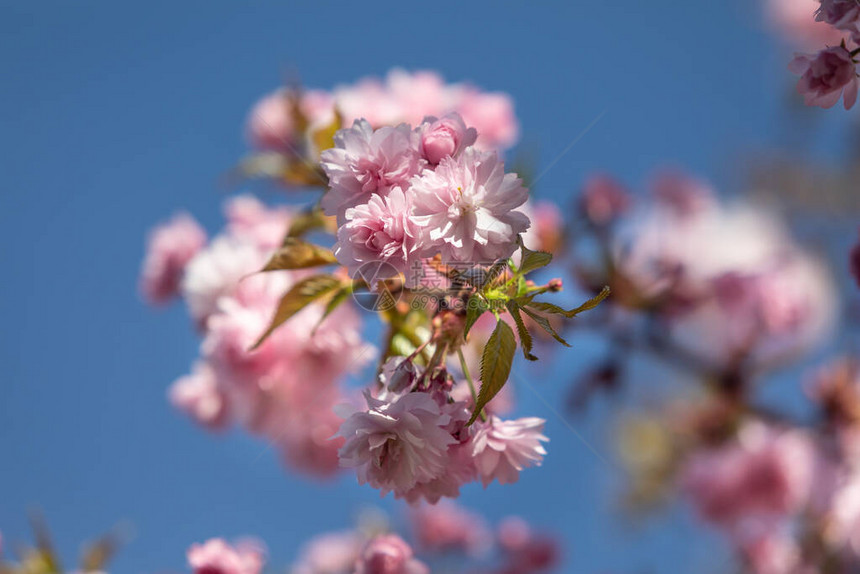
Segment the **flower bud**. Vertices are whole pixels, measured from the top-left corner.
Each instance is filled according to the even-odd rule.
[[[443,158],[455,155],[461,150],[475,141],[478,133],[472,128],[468,128],[459,115],[452,114],[428,124],[423,131],[421,142],[423,156],[432,164],[438,164]]]
[[[399,357],[393,357],[386,362],[383,366],[380,375],[380,382],[387,386],[389,391],[395,393],[399,393],[410,389],[416,380],[417,374],[416,368],[413,362],[405,358]]]

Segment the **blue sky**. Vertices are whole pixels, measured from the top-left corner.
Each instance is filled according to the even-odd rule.
[[[598,116],[602,118],[546,173],[536,194],[568,203],[585,175],[607,170],[634,184],[664,164],[684,166],[730,190],[741,181],[737,167],[746,153],[775,143],[791,80],[785,69],[786,55],[761,28],[755,3],[746,0],[700,3],[674,0],[539,3],[489,2],[439,3],[417,9],[402,2],[356,3],[147,3],[145,8],[106,2],[0,2],[0,164],[3,168],[0,216],[2,280],[0,348],[0,529],[8,539],[28,539],[26,512],[35,505],[43,509],[66,557],[76,557],[78,542],[124,519],[134,525],[135,537],[116,559],[114,572],[181,571],[187,544],[214,536],[259,535],[271,545],[274,565],[287,565],[302,541],[323,530],[346,526],[361,507],[380,503],[377,494],[346,477],[333,485],[318,485],[285,474],[276,456],[261,443],[237,434],[214,439],[171,410],[164,397],[169,382],[189,369],[198,342],[181,307],[155,313],[140,302],[135,283],[147,228],[181,208],[193,212],[212,232],[220,225],[221,175],[243,152],[242,123],[251,103],[296,68],[308,86],[328,87],[396,67],[437,69],[452,81],[466,80],[514,95],[523,130],[523,147],[538,150],[541,168],[548,165]],[[681,511],[637,525],[616,512],[620,474],[581,443],[578,432],[600,452],[607,452],[608,411],[600,407],[570,428],[527,388],[519,388],[523,411],[549,419],[550,453],[543,468],[526,472],[516,487],[467,488],[463,501],[493,517],[515,513],[560,532],[568,544],[569,572],[711,571],[715,566],[710,536],[690,534],[692,519]],[[570,375],[585,366],[591,347],[584,345],[558,355],[558,366],[523,372],[547,401],[555,403]]]

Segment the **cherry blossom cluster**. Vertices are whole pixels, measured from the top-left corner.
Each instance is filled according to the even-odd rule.
[[[493,262],[508,258],[517,247],[517,238],[529,228],[530,222],[522,208],[528,198],[528,191],[516,175],[504,172],[504,165],[495,152],[483,152],[473,147],[479,132],[466,126],[459,115],[453,114],[440,119],[428,118],[413,130],[408,124],[373,129],[367,120],[357,120],[351,128],[339,131],[335,137],[335,147],[322,153],[321,164],[328,177],[330,187],[320,202],[326,215],[337,216],[338,228],[334,252],[340,262],[353,273],[366,264],[388,264],[386,268],[404,275],[408,284],[414,286],[422,279],[423,260],[439,255],[445,262]]]
[[[486,419],[467,426],[474,403],[468,399],[458,400],[452,376],[442,367],[432,374],[415,365],[409,358],[395,357],[386,362],[380,374],[377,397],[366,394],[367,408],[349,414],[337,434],[346,440],[339,453],[342,465],[355,469],[359,482],[380,490],[382,495],[393,492],[394,496],[415,503],[423,499],[435,504],[442,497],[458,497],[460,485],[479,479],[485,487],[495,480],[502,484],[515,483],[523,469],[540,464],[546,452],[541,443],[548,440],[542,433],[545,421],[534,417],[504,420],[492,411]]]
[[[154,303],[162,303],[181,295],[202,338],[199,358],[190,374],[177,380],[169,391],[170,401],[201,425],[216,430],[238,425],[276,445],[293,468],[323,477],[337,471],[337,441],[329,441],[341,422],[332,409],[346,400],[339,382],[374,358],[374,349],[361,339],[359,315],[348,305],[335,310],[320,323],[324,310],[322,305],[309,305],[252,353],[247,351],[268,324],[282,294],[308,274],[300,270],[256,274],[279,244],[295,213],[290,207],[268,208],[250,196],[239,196],[226,203],[227,229],[207,243],[205,231],[188,215],[179,215],[152,232],[141,275],[141,291]]]
[[[799,93],[804,97],[806,105],[832,108],[842,97],[845,110],[850,109],[856,103],[860,84],[857,65],[860,54],[860,4],[855,0],[821,0],[817,10],[814,14],[810,13],[809,18],[828,25],[839,39],[835,44],[827,46],[815,54],[797,54],[789,66],[793,73],[800,75],[797,87]]]
[[[226,205],[227,229],[207,243],[206,234],[190,216],[180,215],[152,232],[141,275],[141,291],[152,303],[164,303],[181,294],[202,337],[200,357],[190,375],[180,378],[169,391],[171,402],[201,424],[215,430],[237,425],[275,444],[293,468],[324,477],[343,467],[355,470],[359,482],[413,503],[458,497],[461,485],[471,482],[511,484],[525,468],[540,465],[546,453],[543,418],[501,419],[511,393],[505,389],[518,345],[527,360],[538,360],[532,348],[548,337],[569,346],[556,331],[559,322],[595,307],[609,292],[601,287],[583,306],[569,310],[537,298],[563,289],[560,278],[539,284],[528,275],[547,267],[562,239],[560,213],[549,204],[528,204],[529,192],[517,174],[507,173],[497,151],[478,147],[501,145],[497,129],[485,137],[456,113],[422,117],[419,124],[375,125],[393,120],[363,100],[369,111],[350,125],[327,133],[351,115],[348,91],[341,91],[321,132],[311,129],[318,92],[283,94],[291,116],[323,146],[317,158],[308,154],[302,161],[318,161],[319,167],[303,171],[301,177],[317,176],[326,184],[318,204],[301,212],[286,207],[268,208],[248,195],[231,200]],[[390,105],[405,117],[453,107],[467,115],[469,99],[497,99],[459,86],[441,86],[432,75],[391,73],[386,89]],[[378,310],[389,330],[361,406],[340,382],[373,359],[376,353],[361,338],[358,316],[350,298],[362,291],[387,295],[389,306]],[[310,242],[309,235],[335,235],[332,248]]]
[[[418,507],[410,516],[410,528],[415,542],[414,547],[398,534],[388,531],[384,523],[368,523],[353,529],[322,534],[307,542],[289,571],[295,574],[428,574],[437,562],[448,565],[445,571],[493,574],[537,574],[548,571],[558,564],[560,555],[557,543],[553,538],[536,530],[519,517],[505,518],[494,531],[480,516],[452,504]],[[193,574],[261,574],[265,563],[266,549],[260,542],[244,540],[232,544],[218,537],[188,548],[187,560]]]
[[[505,149],[514,144],[518,136],[519,128],[511,97],[502,92],[487,92],[467,83],[448,83],[437,73],[430,71],[409,72],[401,69],[393,69],[384,79],[366,77],[351,85],[341,85],[330,91],[312,90],[281,89],[261,99],[250,112],[246,129],[249,141],[257,149],[278,151],[288,154],[295,153],[302,148],[305,135],[302,123],[308,123],[311,130],[331,124],[339,113],[345,125],[351,125],[355,120],[364,119],[374,127],[395,126],[401,123],[418,124],[427,116],[443,116],[453,112],[457,113],[480,132],[479,146],[483,149]],[[295,99],[305,121],[296,121],[296,115],[291,108],[291,102]]]
[[[639,343],[654,352],[683,354],[686,366],[703,372],[722,373],[727,378],[772,368],[819,344],[831,332],[835,317],[835,288],[819,258],[799,246],[776,216],[760,206],[741,201],[721,202],[708,184],[677,172],[665,172],[655,176],[649,198],[635,202],[625,187],[608,176],[598,175],[586,181],[580,201],[582,235],[577,238],[576,275],[584,287],[609,284],[614,295],[604,309],[607,314],[614,305],[626,310],[605,323],[596,316],[597,328],[612,333],[617,328],[626,345],[638,326],[646,328]],[[637,317],[647,318],[644,324]]]

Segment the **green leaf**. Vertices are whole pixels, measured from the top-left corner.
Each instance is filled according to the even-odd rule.
[[[341,285],[341,281],[330,275],[316,275],[304,279],[293,286],[282,298],[268,328],[249,350],[254,350],[260,346],[274,330],[309,304],[331,292]]]
[[[564,340],[555,330],[547,318],[532,311],[526,307],[522,307],[521,309],[557,341],[567,347],[572,346]]]
[[[286,237],[282,247],[275,252],[267,263],[260,271],[264,272],[278,270],[284,270],[301,269],[336,263],[337,259],[329,249],[303,241],[294,237]]]
[[[608,286],[603,288],[598,295],[590,299],[578,307],[571,310],[566,310],[559,306],[546,302],[531,301],[530,299],[522,300],[519,302],[529,307],[536,310],[563,316],[567,318],[572,318],[581,313],[593,309],[610,294],[610,290]]]
[[[313,330],[315,332],[316,330],[334,310],[335,310],[353,293],[353,289],[351,283],[339,288],[327,303],[323,314],[319,321]]]
[[[512,329],[504,321],[499,320],[483,351],[481,363],[481,387],[473,413],[468,423],[472,425],[486,405],[503,387],[507,380],[510,373],[516,348],[516,340]]]
[[[521,237],[519,238],[522,256],[521,262],[519,268],[519,273],[525,275],[534,270],[547,266],[552,260],[552,255],[549,253],[541,251],[533,251],[524,246]]]
[[[587,301],[578,307],[570,311],[568,311],[566,316],[570,318],[582,312],[590,310],[594,308],[605,299],[608,297],[611,291],[608,286],[604,286],[600,293]]]
[[[489,306],[483,298],[473,294],[467,301],[466,306],[466,315],[464,333],[464,339],[467,339],[470,330],[483,313],[489,309]]]
[[[532,336],[527,329],[520,313],[518,304],[515,301],[511,300],[506,303],[506,307],[508,311],[513,318],[515,322],[520,341],[520,345],[523,351],[525,358],[530,361],[535,361],[539,358],[532,354],[531,351],[533,344]]]

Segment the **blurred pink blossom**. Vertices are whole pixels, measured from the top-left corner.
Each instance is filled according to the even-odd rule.
[[[849,269],[858,287],[860,287],[860,240],[858,240],[851,249],[849,259]]]
[[[364,542],[361,536],[353,531],[345,531],[320,535],[309,541],[302,549],[299,560],[294,564],[291,570],[292,574],[352,574]]]
[[[227,220],[227,231],[231,236],[244,240],[248,240],[264,251],[274,251],[277,247],[281,246],[289,228],[292,217],[290,208],[285,206],[270,208],[251,195],[239,195],[226,202],[224,209]]]
[[[692,177],[685,173],[672,170],[666,170],[657,174],[652,181],[652,192],[655,199],[662,207],[671,211],[680,218],[692,217],[697,214],[714,208],[716,195],[715,191],[705,182]]]
[[[259,574],[262,570],[265,553],[261,547],[250,542],[234,546],[219,538],[214,538],[202,544],[194,544],[188,550],[187,555],[188,563],[194,574]]]
[[[505,566],[500,570],[500,574],[528,574],[551,570],[559,562],[560,552],[557,542],[552,538],[534,531],[526,521],[518,517],[508,517],[498,526],[498,542],[505,555]]]
[[[290,100],[295,95],[292,90],[280,89],[265,96],[252,107],[246,122],[246,135],[251,145],[256,149],[281,151],[291,155],[298,154],[304,135],[295,132],[296,127]],[[329,123],[334,119],[333,100],[330,94],[319,90],[311,90],[301,94],[299,109],[305,115],[311,126],[320,127]]]
[[[174,407],[184,412],[200,425],[216,430],[225,427],[229,421],[229,406],[227,397],[219,387],[212,367],[201,360],[195,364],[191,374],[182,377],[175,381],[169,390],[169,399]]]
[[[756,423],[750,423],[741,430],[736,441],[720,446],[695,451],[685,462],[681,475],[681,484],[703,517],[712,522],[732,529],[741,526],[746,519],[779,518],[799,510],[809,497],[814,474],[815,452],[808,436],[799,431],[783,431]]]
[[[488,550],[492,542],[492,537],[487,525],[483,518],[464,509],[451,501],[444,500],[434,505],[423,504],[412,510],[410,515],[412,527],[419,549],[429,552],[459,551],[472,556],[479,556]]]
[[[855,0],[820,0],[820,6],[817,12],[816,20],[820,22],[825,22],[837,30],[843,31],[849,33],[856,39],[860,36],[860,4]]]
[[[715,366],[728,365],[741,356],[759,363],[784,360],[812,348],[826,338],[833,326],[836,312],[834,288],[826,268],[819,259],[801,248],[778,219],[761,207],[742,203],[722,205],[715,200],[707,200],[694,210],[685,210],[661,201],[649,204],[623,221],[611,241],[617,268],[640,299],[655,301],[663,309],[681,308],[685,312],[667,315],[670,339],[686,351]]]
[[[801,568],[801,554],[800,549],[791,534],[783,524],[766,521],[753,521],[740,528],[741,532],[737,533],[735,543],[744,559],[751,569],[752,574],[805,574],[806,570]]]
[[[482,149],[505,149],[511,147],[519,137],[519,125],[514,110],[513,99],[508,94],[499,92],[487,93],[470,86],[466,86],[456,91],[458,103],[454,107],[454,111],[460,113],[467,125],[474,127],[478,133],[477,146]]]
[[[611,177],[603,174],[592,176],[585,182],[580,200],[583,212],[590,222],[596,225],[606,225],[614,221],[629,209],[631,201],[627,190],[619,183]]]
[[[181,281],[187,264],[206,244],[206,233],[198,223],[189,215],[181,213],[176,215],[168,222],[151,231],[147,244],[147,249],[140,276],[140,288],[143,295],[151,304],[164,304],[178,294]]]
[[[385,534],[377,537],[369,541],[362,550],[356,565],[354,574],[429,574],[430,570],[426,565],[414,558],[413,552],[410,546],[398,536],[393,534]]]
[[[242,278],[260,269],[266,261],[267,254],[251,241],[239,239],[230,235],[220,235],[214,239],[189,262],[181,286],[182,295],[195,322],[204,329],[209,316],[217,310],[218,302],[221,297],[232,294]]]
[[[786,40],[792,44],[801,48],[817,48],[839,43],[841,35],[837,30],[825,23],[816,21],[816,12],[821,5],[820,0],[766,0],[765,15],[768,21],[777,31],[781,32]]]
[[[482,149],[504,149],[513,145],[518,138],[519,126],[515,115],[513,99],[508,95],[500,92],[485,92],[474,86],[463,83],[446,83],[440,75],[431,71],[420,71],[410,72],[400,69],[392,69],[384,79],[364,78],[351,85],[337,87],[333,92],[335,104],[342,113],[347,124],[358,119],[366,119],[373,127],[390,126],[405,122],[416,126],[427,116],[441,117],[453,112],[458,113],[468,125],[474,127],[479,134],[477,145]]]

